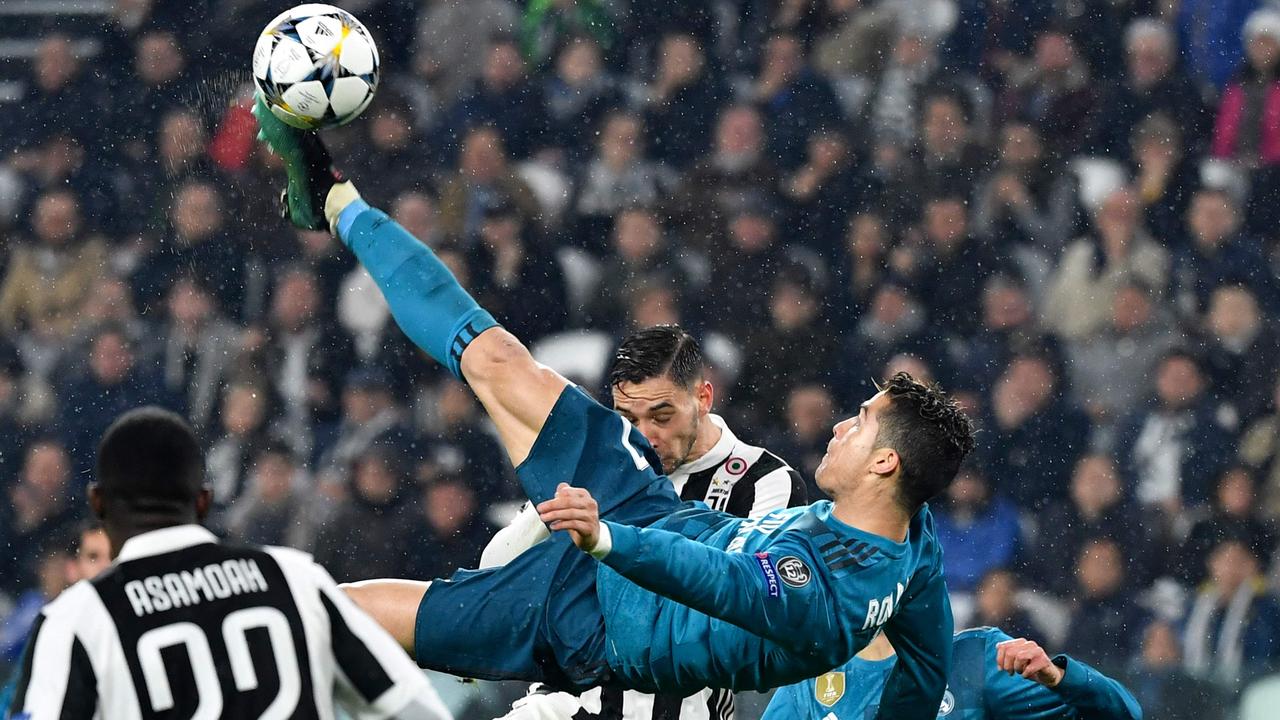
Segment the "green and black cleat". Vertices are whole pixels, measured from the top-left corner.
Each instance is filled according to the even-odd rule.
[[[317,132],[298,129],[287,125],[271,113],[261,96],[255,93],[255,103],[252,111],[258,121],[259,127],[258,139],[265,142],[271,150],[283,159],[288,179],[287,187],[281,194],[282,215],[297,227],[312,230],[330,230],[324,211],[327,196],[334,184],[344,182],[345,178],[339,169],[333,166],[331,157]]]

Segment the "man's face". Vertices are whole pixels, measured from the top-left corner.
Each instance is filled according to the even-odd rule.
[[[614,408],[643,434],[662,461],[663,471],[669,475],[688,460],[696,441],[699,428],[711,406],[712,394],[710,383],[700,380],[688,388],[682,387],[666,377],[648,379],[638,383],[622,382],[612,388]]]
[[[111,563],[110,543],[105,532],[101,530],[93,530],[83,534],[75,560],[77,579],[89,579],[96,576]]]
[[[879,429],[879,415],[891,404],[887,393],[881,392],[862,404],[859,414],[836,424],[825,454],[815,473],[815,479],[819,488],[830,495],[835,495],[834,491],[852,479],[862,476],[871,461],[876,448]]]

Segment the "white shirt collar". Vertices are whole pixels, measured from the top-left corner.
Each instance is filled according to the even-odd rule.
[[[188,524],[159,529],[136,535],[125,542],[117,556],[117,561],[122,562],[172,552],[196,545],[218,542],[216,536],[201,526],[193,524]]]
[[[708,469],[717,465],[729,457],[738,440],[721,417],[715,414],[708,414],[707,418],[717,427],[721,430],[721,436],[714,446],[703,455],[694,461],[683,464],[672,473],[673,478],[677,476],[683,478],[693,473]]]

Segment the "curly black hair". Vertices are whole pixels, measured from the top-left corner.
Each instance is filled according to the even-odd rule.
[[[898,486],[898,499],[903,508],[912,512],[947,488],[956,475],[963,461],[975,448],[975,425],[954,400],[948,397],[939,387],[918,381],[906,372],[899,372],[879,387],[890,399],[888,408],[880,412],[877,445],[894,449],[900,457],[900,472]]]

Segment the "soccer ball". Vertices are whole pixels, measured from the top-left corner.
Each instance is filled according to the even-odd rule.
[[[257,41],[252,60],[254,81],[263,99],[273,114],[287,124],[304,129],[317,129],[342,125],[357,117],[371,102],[379,81],[379,59],[374,40],[363,24],[347,11],[327,4],[303,4],[280,14],[265,27]]]

